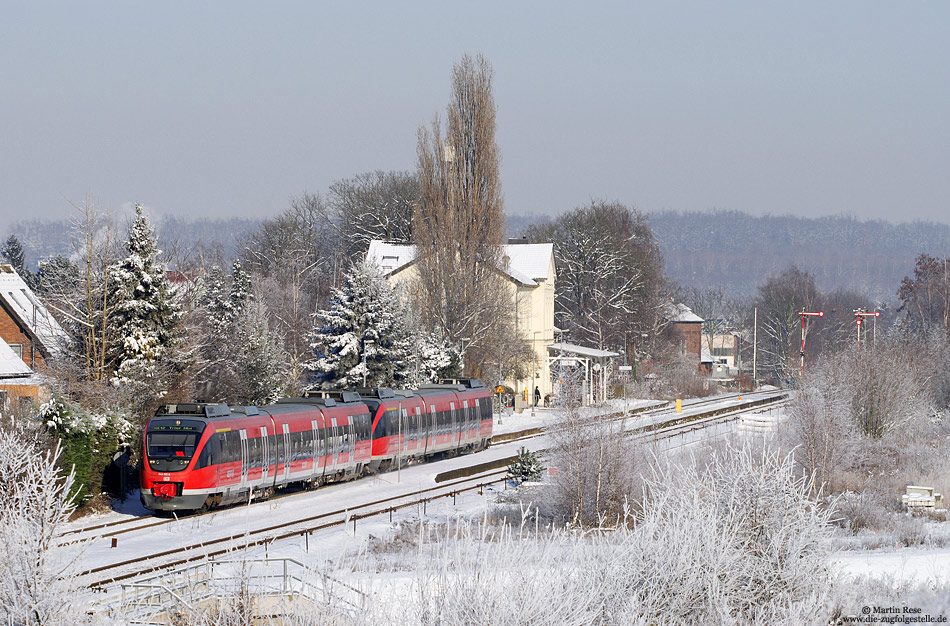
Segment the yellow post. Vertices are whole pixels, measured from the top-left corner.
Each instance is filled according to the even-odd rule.
[[[676,402],[676,413],[682,413],[682,399],[677,399]]]

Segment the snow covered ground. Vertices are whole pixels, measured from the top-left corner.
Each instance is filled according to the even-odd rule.
[[[893,548],[869,551],[839,551],[832,556],[832,563],[842,575],[849,576],[857,579],[866,578],[888,580],[898,583],[908,583],[947,584],[950,580],[950,548]]]
[[[533,451],[547,446],[546,438],[541,436],[526,441],[498,444],[478,454],[411,466],[349,483],[328,486],[312,492],[302,492],[281,499],[225,509],[214,514],[182,519],[149,531],[134,532],[119,536],[117,548],[112,548],[109,539],[98,539],[87,546],[82,566],[94,567],[216,537],[235,535],[266,524],[275,524],[311,514],[397,495],[433,486],[437,475],[443,472],[514,455],[522,445]],[[251,548],[236,557],[288,557],[321,569],[330,561],[337,562],[348,555],[365,554],[368,544],[386,544],[403,524],[422,519],[422,507],[398,510],[393,516],[383,515],[336,527],[262,547]],[[876,578],[883,580],[945,583],[950,581],[950,549],[901,548],[889,550],[842,550],[835,553],[831,563],[843,576]],[[442,498],[426,505],[425,519],[436,522],[478,518],[490,514],[498,492],[508,488],[500,482],[495,489],[461,494],[454,498]],[[532,416],[530,409],[521,414],[496,415],[495,434],[551,425],[557,417],[552,409],[537,407]],[[70,524],[73,528],[148,515],[134,496],[112,513],[82,518]],[[671,450],[700,443],[711,433],[696,432],[666,447]],[[733,433],[742,437],[760,437],[763,433],[736,431],[734,424],[720,426],[719,434]],[[114,602],[120,588],[117,584],[103,600]],[[651,401],[629,401],[626,408],[646,407]],[[735,399],[724,399],[722,406],[734,405]],[[782,419],[782,414],[777,411],[773,413],[776,423]]]

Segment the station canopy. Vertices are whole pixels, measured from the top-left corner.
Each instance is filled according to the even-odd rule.
[[[572,355],[598,359],[614,357],[619,356],[619,353],[611,351],[588,347],[570,343],[559,342],[548,345],[548,351],[557,354],[563,352],[565,356]]]

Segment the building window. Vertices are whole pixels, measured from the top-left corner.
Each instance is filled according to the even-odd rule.
[[[733,352],[731,348],[714,347],[712,351],[712,356],[732,356]]]
[[[23,357],[23,344],[19,343],[10,343],[9,346],[18,357],[22,359]]]

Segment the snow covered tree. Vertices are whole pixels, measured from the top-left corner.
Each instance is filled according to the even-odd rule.
[[[130,229],[126,245],[129,255],[111,270],[112,299],[115,304],[112,322],[118,340],[113,347],[113,357],[116,369],[112,384],[127,387],[143,404],[157,395],[162,395],[166,383],[162,366],[168,364],[181,314],[180,308],[173,298],[166,276],[166,266],[157,260],[161,252],[158,248],[154,231],[141,205],[136,205],[136,215]]]
[[[376,239],[391,241],[410,242],[412,235],[413,206],[418,202],[419,194],[418,180],[413,173],[375,171],[360,174],[352,178],[335,181],[329,188],[329,201],[333,216],[333,223],[338,227],[344,256],[352,262],[365,255],[371,240]]]
[[[631,339],[636,344],[645,333],[654,334],[658,325],[665,288],[662,274],[662,256],[645,216],[638,211],[618,203],[593,202],[562,215],[552,222],[528,229],[527,235],[530,240],[553,242],[558,272],[556,288],[556,326],[570,332],[571,341],[604,349],[627,349]]]
[[[459,348],[434,334],[421,330],[416,330],[415,335],[412,373],[410,377],[410,386],[416,386],[420,384],[435,382],[442,378],[452,378],[461,375],[461,356]]]
[[[519,451],[515,460],[507,467],[509,476],[517,483],[540,480],[545,469],[541,461],[539,454],[528,450],[522,446]]]
[[[81,606],[77,606],[77,586],[73,578],[78,572],[78,553],[71,548],[58,546],[58,537],[73,511],[72,496],[74,478],[72,474],[64,476],[59,469],[60,446],[44,453],[35,438],[17,428],[0,428],[0,622],[27,626],[80,624],[86,621]]]
[[[33,289],[36,284],[36,275],[25,266],[25,254],[22,246],[16,235],[12,234],[8,238],[0,251],[0,254],[6,262],[10,264],[27,284]]]
[[[199,399],[210,401],[237,401],[237,394],[247,398],[247,394],[240,390],[246,385],[240,378],[238,372],[241,360],[246,358],[250,342],[255,342],[262,332],[261,325],[267,326],[266,321],[254,320],[258,330],[248,330],[249,319],[246,314],[252,297],[251,279],[239,260],[233,262],[231,277],[226,276],[218,266],[212,266],[204,282],[204,290],[199,302],[203,315],[203,335],[200,341],[203,366],[200,370],[196,393]],[[282,338],[278,337],[273,341],[280,342]],[[266,311],[266,306],[256,312]]]
[[[396,294],[386,282],[378,267],[372,263],[364,262],[354,266],[346,275],[342,286],[333,293],[329,308],[314,313],[314,326],[307,337],[316,357],[308,363],[308,369],[318,377],[319,386],[326,388],[363,386],[364,380],[368,386],[391,386],[408,376],[411,371],[410,353],[412,338],[402,314],[402,307]]]
[[[283,348],[280,334],[269,328],[267,310],[262,302],[254,302],[249,306],[243,308],[237,322],[240,357],[232,359],[236,382],[236,387],[233,393],[236,401],[243,404],[258,405],[273,403],[282,396],[289,385],[288,355]]]

